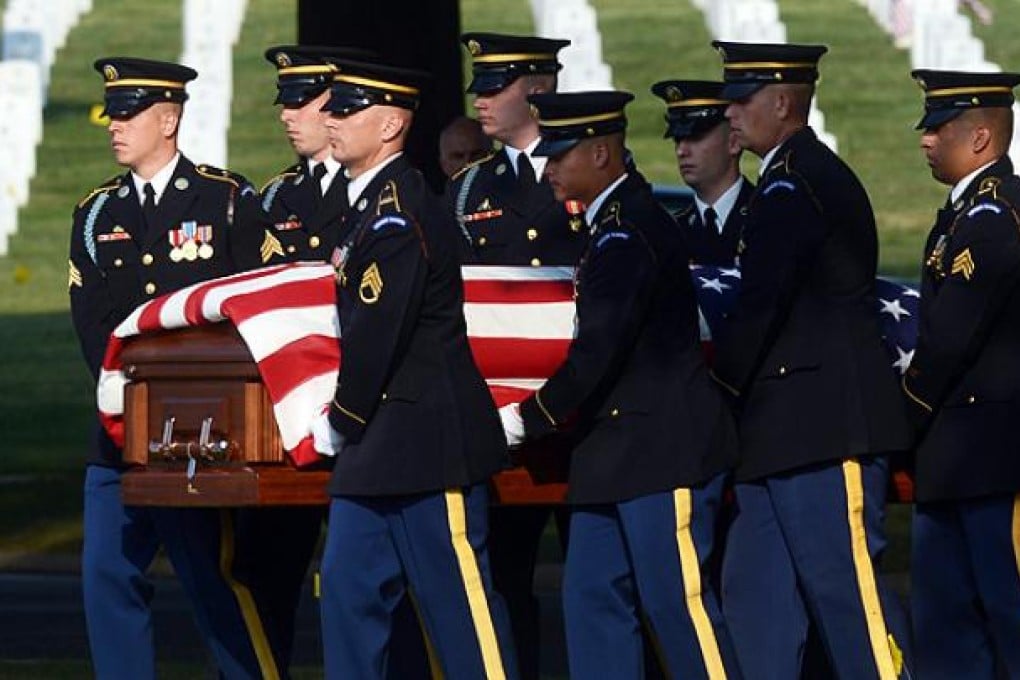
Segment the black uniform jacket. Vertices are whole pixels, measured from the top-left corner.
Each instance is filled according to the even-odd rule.
[[[521,410],[528,436],[544,436],[577,415],[580,440],[572,455],[569,479],[569,497],[572,503],[612,503],[652,493],[700,484],[731,466],[737,450],[731,417],[703,362],[695,296],[687,266],[688,255],[670,214],[659,206],[641,176],[631,175],[609,194],[594,220],[591,242],[576,277],[577,332],[563,364],[535,395],[522,403]]]
[[[874,293],[877,258],[877,234],[870,201],[854,173],[805,126],[786,141],[770,161],[751,199],[745,237],[746,248],[741,255],[742,283],[736,304],[718,336],[713,374],[738,398],[741,453],[738,480],[754,479],[807,465],[863,455],[908,450],[910,436],[894,374],[882,345]]]
[[[575,265],[584,250],[587,238],[582,214],[571,215],[563,204],[556,200],[546,179],[524,188],[519,182],[513,166],[503,149],[495,154],[468,166],[452,178],[447,186],[445,200],[448,211],[454,215],[461,230],[462,250],[465,264],[540,265]]]
[[[1014,494],[1020,491],[1020,448],[1016,427],[1020,417],[1020,192],[1020,183],[1008,158],[1002,158],[975,178],[956,204],[940,211],[926,244],[922,275],[919,339],[911,364],[902,381],[909,407],[922,438],[916,448],[915,493],[919,501],[959,499],[992,494]]]
[[[334,261],[338,268],[342,367],[330,417],[333,426],[346,437],[346,445],[338,455],[329,489],[333,495],[381,495],[431,492],[481,482],[503,467],[506,459],[506,442],[492,398],[472,358],[467,342],[456,225],[421,176],[402,156],[386,165],[369,184],[348,214],[350,234]]]
[[[318,182],[308,171],[306,162],[300,162],[288,168],[268,182],[263,188],[261,194],[262,207],[270,217],[271,225],[267,228],[260,247],[261,262],[267,265],[297,261],[326,261],[340,241],[339,220],[347,208],[347,184],[342,167],[333,178],[325,195],[321,194]]]
[[[754,192],[754,184],[742,177],[741,187],[736,201],[724,224],[721,234],[717,229],[708,229],[703,222],[694,200],[687,206],[673,215],[681,229],[691,256],[691,264],[734,266],[739,252],[742,237],[748,214],[748,203]]]
[[[258,239],[265,225],[256,190],[243,177],[207,165],[195,166],[182,155],[156,209],[156,223],[144,229],[140,201],[129,173],[112,178],[87,195],[74,209],[70,248],[68,282],[73,323],[91,374],[97,378],[111,331],[141,303],[192,284],[258,266]],[[121,454],[101,431],[98,446],[89,452],[89,463],[119,464]],[[174,245],[186,243],[190,233],[192,245]]]

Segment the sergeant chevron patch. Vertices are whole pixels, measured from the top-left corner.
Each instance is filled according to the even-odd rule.
[[[377,263],[373,262],[369,266],[363,273],[361,282],[359,286],[359,296],[362,302],[366,304],[373,304],[378,301],[384,284]]]
[[[83,287],[83,279],[80,271],[71,260],[68,260],[69,269],[68,278],[68,288],[69,290],[74,286]]]
[[[261,258],[263,263],[267,263],[275,254],[284,258],[284,252],[281,242],[272,234],[267,230],[265,233],[265,237],[260,249]]]
[[[976,268],[976,264],[968,247],[966,249],[954,257],[951,270],[951,274],[961,273],[965,279],[969,281],[973,274]]]

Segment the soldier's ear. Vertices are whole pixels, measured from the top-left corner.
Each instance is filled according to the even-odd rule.
[[[983,124],[979,124],[974,127],[971,133],[971,149],[974,155],[979,155],[987,149],[992,140],[992,133],[989,127]]]
[[[382,142],[387,143],[392,142],[400,137],[410,125],[410,114],[405,112],[405,110],[392,107],[394,109],[387,112],[382,121],[380,133]]]
[[[168,106],[163,113],[161,120],[162,130],[163,136],[169,138],[175,136],[179,126],[181,108],[176,106]]]

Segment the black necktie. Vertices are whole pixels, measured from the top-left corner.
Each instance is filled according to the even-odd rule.
[[[713,207],[708,207],[704,212],[704,216],[703,216],[706,229],[713,235],[718,235],[717,218],[717,214]]]
[[[318,188],[320,197],[325,193],[322,189],[322,179],[325,175],[325,163],[318,163],[312,171],[312,176],[315,177],[315,187]]]
[[[146,182],[143,187],[144,199],[142,206],[142,212],[143,220],[146,230],[152,229],[156,223],[155,216],[156,205],[155,198],[155,191],[151,183]]]
[[[534,169],[529,159],[527,154],[522,152],[518,155],[517,166],[518,181],[522,189],[528,190],[536,185],[536,179]]]

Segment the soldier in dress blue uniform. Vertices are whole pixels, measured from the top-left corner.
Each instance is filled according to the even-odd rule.
[[[837,677],[884,678],[906,676],[909,661],[905,618],[876,570],[885,542],[881,521],[889,474],[885,454],[908,449],[910,436],[894,376],[881,341],[874,290],[877,261],[877,234],[869,198],[851,169],[818,140],[806,123],[824,46],[715,43],[724,60],[725,98],[732,100],[726,114],[741,145],[762,158],[761,177],[750,204],[741,263],[742,283],[735,307],[716,337],[715,377],[731,394],[738,416],[742,455],[736,474],[737,515],[729,533],[723,568],[723,606],[746,676],[758,678],[797,678],[809,620],[815,623]]]
[[[736,439],[732,419],[702,360],[695,295],[687,269],[688,253],[674,222],[655,200],[646,182],[628,168],[624,143],[625,105],[633,96],[622,91],[532,95],[529,99],[538,109],[542,138],[534,153],[548,157],[546,173],[558,200],[575,199],[585,204],[590,240],[576,275],[577,332],[563,364],[532,397],[499,410],[510,445],[563,430],[570,421],[576,422],[577,444],[571,456],[568,493],[572,509],[563,587],[565,623],[571,676],[581,678],[644,678],[641,624],[646,621],[667,677],[739,677],[735,654],[705,567],[712,550],[724,476],[736,458]]]
[[[724,112],[729,102],[721,98],[722,82],[687,80],[665,80],[652,85],[652,93],[666,101],[666,137],[674,140],[679,171],[682,178],[694,191],[694,201],[674,215],[688,243],[692,263],[725,266],[733,266],[738,256],[739,245],[747,215],[747,204],[755,186],[741,175],[739,164],[742,150],[731,131]]]
[[[191,284],[242,270],[257,264],[257,247],[263,224],[255,190],[242,176],[208,166],[193,164],[177,150],[177,134],[186,96],[185,84],[197,75],[192,69],[175,64],[130,58],[106,58],[94,62],[105,81],[105,111],[115,160],[130,170],[105,182],[82,199],[74,211],[69,260],[69,290],[73,322],[89,369],[97,378],[110,333],[138,304]],[[121,503],[122,452],[100,427],[88,456],[84,494],[84,539],[82,573],[86,620],[95,674],[102,678],[152,678],[156,676],[150,607],[154,587],[145,574],[161,543],[194,604],[197,623],[209,645],[221,676],[235,678],[278,677],[271,646],[247,589],[231,572],[233,538],[232,519],[228,511],[127,507]]]
[[[363,58],[372,56],[369,52],[347,48],[286,45],[273,47],[264,52],[266,59],[277,67],[277,96],[274,103],[281,104],[280,119],[291,146],[299,157],[299,161],[272,178],[261,191],[263,207],[272,219],[272,228],[266,232],[260,250],[264,264],[294,261],[326,261],[340,240],[339,217],[347,210],[346,187],[347,180],[340,163],[332,157],[325,124],[330,114],[323,109],[336,68],[329,60],[337,57]]]
[[[326,677],[334,678],[382,678],[386,672],[393,613],[405,593],[415,601],[437,669],[448,678],[516,678],[513,646],[502,601],[492,588],[486,549],[489,477],[505,465],[506,449],[497,412],[467,345],[457,226],[419,173],[401,153],[418,102],[424,73],[346,60],[340,62],[327,107],[333,113],[328,125],[334,154],[348,170],[349,232],[330,260],[336,266],[343,361],[335,398],[312,427],[317,450],[335,456],[327,537],[322,563],[322,623]]]
[[[543,38],[483,33],[467,33],[461,39],[473,58],[473,77],[467,91],[475,95],[474,107],[485,134],[502,144],[500,151],[464,169],[451,180],[446,191],[447,205],[461,226],[467,263],[511,265],[574,265],[586,244],[580,217],[568,213],[568,207],[555,200],[548,184],[542,177],[545,160],[534,156],[533,151],[539,140],[538,126],[531,114],[526,97],[530,94],[555,91],[557,73],[561,67],[556,54],[570,41]]]
[[[1007,154],[1013,130],[1013,90],[1020,82],[1020,73],[970,73],[920,70],[912,73],[925,92],[925,114],[916,127],[922,131],[921,144],[935,180],[953,188],[926,241],[922,271],[918,344],[902,383],[917,434],[911,589],[918,676],[926,678],[969,678],[1020,677],[1020,534],[1020,448],[1016,443],[1015,425],[1020,409],[1020,184]]]
[[[475,95],[474,106],[485,134],[502,144],[501,150],[455,175],[447,188],[446,203],[462,228],[467,263],[490,265],[576,265],[588,240],[579,205],[576,201],[565,204],[557,200],[543,175],[546,159],[532,154],[539,141],[539,129],[526,97],[530,94],[555,91],[560,64],[556,55],[569,41],[533,37],[470,32],[461,37],[473,60],[473,77],[467,91]],[[532,589],[540,539],[554,509],[543,505],[509,506],[495,505],[491,511],[491,553],[493,574],[498,591],[506,598],[515,635],[524,680],[537,680],[540,666],[539,605]],[[514,453],[515,462],[527,466],[536,461],[565,467],[564,459],[570,443],[562,440],[529,444]],[[566,513],[562,510],[556,513],[561,545],[565,544]]]
[[[328,59],[343,56],[362,56],[370,53],[346,48],[283,45],[267,49],[264,57],[277,68],[277,94],[274,104],[281,104],[280,120],[299,161],[270,180],[261,192],[262,207],[270,216],[259,245],[259,262],[267,265],[298,261],[325,261],[341,239],[341,215],[347,210],[346,181],[341,164],[332,158],[326,123],[330,114],[323,111],[336,68]],[[293,641],[296,612],[310,561],[317,546],[325,508],[313,506],[245,508],[237,512],[237,572],[251,588],[276,647],[281,668],[289,666]]]

